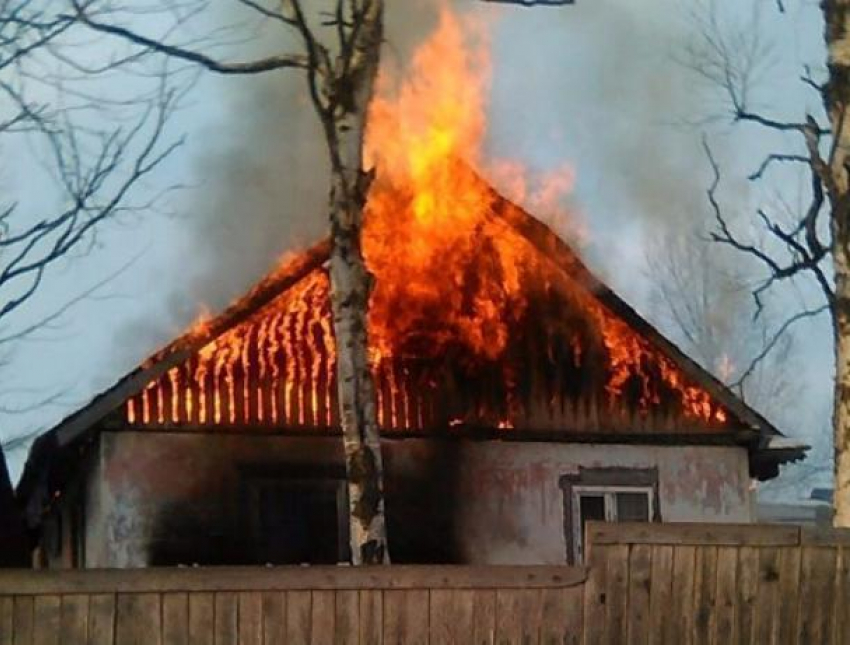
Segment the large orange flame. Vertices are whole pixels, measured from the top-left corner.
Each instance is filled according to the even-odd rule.
[[[383,76],[369,114],[365,158],[378,172],[366,209],[363,246],[367,264],[376,279],[369,310],[370,348],[377,385],[379,421],[386,429],[422,429],[437,421],[448,427],[469,424],[508,429],[533,416],[528,403],[532,395],[544,400],[550,415],[563,414],[568,397],[592,401],[574,405],[573,419],[595,417],[599,398],[627,424],[657,407],[676,405],[686,418],[717,424],[726,421],[726,412],[682,374],[675,365],[576,282],[503,216],[516,207],[503,200],[472,168],[490,167],[517,200],[545,210],[546,218],[565,215],[558,207],[564,192],[572,187],[572,169],[562,168],[549,174],[534,197],[518,163],[485,164],[482,158],[490,67],[486,33],[443,9],[437,29],[416,54],[398,90],[392,92],[393,80]],[[325,270],[315,269],[260,313],[215,339],[190,360],[151,385],[127,405],[130,423],[192,423],[332,426],[335,418],[334,383],[335,352],[328,301],[329,285]],[[460,380],[492,395],[465,400],[450,410],[449,399],[466,386]]]

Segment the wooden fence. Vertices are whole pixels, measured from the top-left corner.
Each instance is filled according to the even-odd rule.
[[[590,524],[587,529],[589,567],[494,567],[398,566],[364,569],[343,567],[201,568],[89,571],[0,571],[0,645],[171,644],[407,644],[641,644],[850,644],[850,532],[762,526],[675,524]]]
[[[588,626],[584,643],[660,643],[681,645],[774,644],[850,645],[850,532],[796,527],[745,525],[607,524],[589,523],[586,538],[590,546],[588,578],[585,587],[584,623]]]
[[[171,644],[322,644],[535,643],[581,643],[582,593],[586,570],[573,567],[424,567],[394,566],[367,570],[342,567],[277,568],[163,569],[74,572],[0,572],[0,645]]]

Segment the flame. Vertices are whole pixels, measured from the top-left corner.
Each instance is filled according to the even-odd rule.
[[[563,263],[577,264],[574,255],[555,261],[515,227],[508,216],[519,210],[490,188],[495,183],[517,203],[532,209],[565,237],[580,241],[584,234],[564,200],[574,184],[574,170],[566,165],[529,180],[527,170],[514,161],[490,162],[481,153],[487,128],[486,107],[491,68],[486,32],[443,9],[436,31],[417,52],[401,84],[384,74],[369,112],[365,160],[378,169],[364,216],[363,252],[375,282],[369,308],[370,358],[376,383],[378,421],[382,427],[405,431],[432,427],[489,427],[510,431],[532,415],[531,398],[545,400],[549,417],[563,419],[569,403],[573,420],[594,419],[606,412],[635,409],[643,416],[660,407],[675,406],[688,419],[723,424],[727,415],[704,390],[692,384],[676,366],[569,274]],[[207,344],[186,363],[171,370],[127,403],[127,422],[332,427],[336,419],[335,360],[327,272],[318,267],[306,273],[278,298]],[[193,324],[188,340],[202,343],[212,331],[205,316]],[[471,169],[486,169],[489,183]]]

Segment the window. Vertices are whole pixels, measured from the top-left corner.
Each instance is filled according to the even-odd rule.
[[[564,523],[567,561],[576,565],[584,561],[584,548],[583,539],[587,521],[632,522],[659,521],[657,469],[596,468],[592,469],[579,468],[579,475],[564,475],[559,482],[564,492]]]
[[[572,491],[572,505],[573,515],[572,520],[573,542],[575,546],[574,562],[583,562],[583,537],[586,521],[595,520],[613,522],[621,521],[648,522],[652,519],[653,489],[649,487],[624,487],[620,488],[597,486],[573,486]]]
[[[298,473],[293,477],[283,477],[253,472],[243,479],[243,492],[253,548],[252,560],[260,563],[283,564],[334,564],[349,560],[347,510],[347,492],[345,480],[319,472]]]

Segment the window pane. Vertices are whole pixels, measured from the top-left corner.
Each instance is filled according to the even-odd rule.
[[[649,522],[649,499],[647,493],[643,492],[618,492],[616,495],[616,504],[617,520],[621,522],[633,521],[638,522]]]
[[[605,520],[605,503],[604,496],[600,495],[583,495],[579,496],[580,504],[581,532],[582,536],[584,535],[584,527],[587,520]]]

